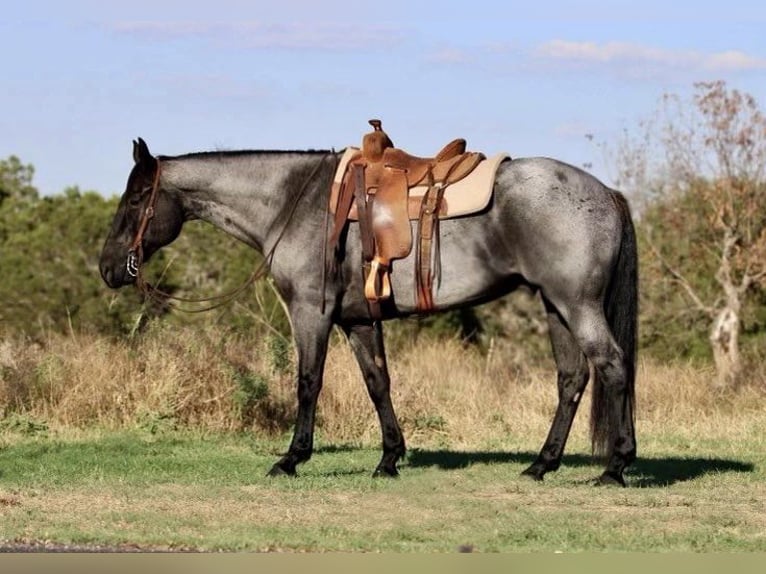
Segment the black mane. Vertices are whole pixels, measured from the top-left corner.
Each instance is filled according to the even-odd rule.
[[[336,150],[317,150],[313,149],[303,150],[279,150],[269,149],[267,150],[222,150],[193,152],[174,156],[164,155],[157,156],[157,159],[185,159],[204,158],[227,157],[237,157],[249,155],[269,155],[292,154],[315,155],[322,154],[326,155],[334,152]]]

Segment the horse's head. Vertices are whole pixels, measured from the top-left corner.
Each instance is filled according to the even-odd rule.
[[[160,167],[159,159],[152,156],[145,142],[140,138],[133,142],[133,155],[135,164],[128,178],[126,189],[121,199],[108,236],[102,250],[99,267],[102,278],[109,287],[116,288],[135,282],[139,265],[160,248],[172,242],[179,235],[184,219],[183,210],[177,198],[161,189]]]

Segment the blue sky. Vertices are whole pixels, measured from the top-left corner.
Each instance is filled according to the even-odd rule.
[[[680,2],[587,0],[578,2],[442,1],[337,2],[333,0],[206,1],[30,1],[5,3],[0,21],[3,77],[0,84],[0,158],[13,154],[36,167],[35,185],[44,193],[58,193],[71,184],[108,194],[121,193],[132,164],[130,140],[141,135],[154,153],[169,155],[214,149],[323,149],[358,144],[370,118],[378,117],[396,145],[426,156],[454,137],[465,137],[471,149],[522,156],[547,155],[578,165],[591,161],[594,173],[609,183],[614,171],[584,134],[609,144],[650,114],[665,91],[689,95],[694,81],[721,80],[753,95],[766,108],[766,5],[749,0]]]

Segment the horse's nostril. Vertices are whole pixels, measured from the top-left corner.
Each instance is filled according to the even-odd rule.
[[[106,266],[102,265],[100,267],[100,271],[102,278],[107,285],[111,287],[113,284],[113,271]]]

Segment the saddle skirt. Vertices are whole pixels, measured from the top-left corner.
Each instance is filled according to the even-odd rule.
[[[512,158],[508,153],[499,153],[479,162],[477,166],[466,176],[460,180],[446,187],[439,211],[439,219],[448,219],[473,214],[482,211],[489,205],[492,195],[496,173],[501,163]],[[340,189],[350,160],[360,154],[360,148],[354,147],[348,147],[341,158],[333,180],[329,208],[331,213],[335,214],[338,202]],[[428,185],[418,185],[409,189],[408,212],[410,220],[418,220],[422,200],[428,190]],[[355,221],[359,219],[356,204],[352,204],[348,218]]]

